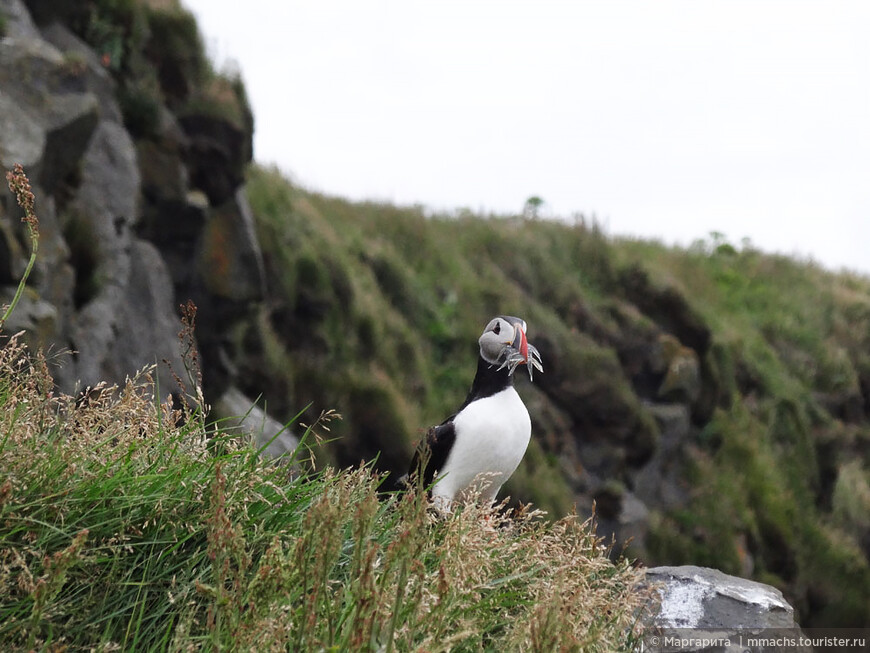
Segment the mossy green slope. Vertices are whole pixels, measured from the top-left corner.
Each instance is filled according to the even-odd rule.
[[[747,246],[741,252],[716,237],[685,252],[638,241],[619,245],[621,260],[639,260],[652,271],[678,285],[712,327],[727,360],[730,402],[716,413],[700,434],[708,449],[689,472],[696,489],[690,511],[670,515],[658,522],[652,555],[658,558],[690,559],[738,573],[749,555],[754,559],[756,577],[785,589],[808,625],[865,625],[870,623],[870,572],[867,561],[870,543],[866,516],[869,510],[870,432],[868,425],[868,356],[870,341],[870,280],[860,275],[828,272],[809,262],[763,254]]]
[[[868,494],[870,351],[870,280],[857,275],[829,273],[811,264],[730,245],[718,236],[687,250],[646,242],[606,238],[594,225],[525,220],[518,216],[426,215],[423,210],[373,202],[355,203],[298,188],[273,171],[255,167],[249,171],[248,188],[270,280],[269,298],[263,313],[235,335],[247,392],[264,395],[273,413],[289,415],[310,402],[312,415],[331,407],[344,414],[326,454],[343,465],[377,457],[380,468],[401,472],[423,430],[451,413],[463,398],[473,374],[478,332],[493,314],[521,314],[530,324],[530,338],[544,352],[545,375],[518,383],[532,413],[536,433],[526,460],[506,489],[517,500],[532,501],[558,516],[583,503],[593,444],[598,476],[631,489],[632,474],[661,449],[660,427],[649,404],[664,398],[644,386],[643,357],[665,333],[680,351],[698,356],[700,381],[690,399],[665,398],[691,407],[691,437],[680,445],[680,481],[686,494],[680,506],[650,503],[649,536],[641,555],[649,564],[705,564],[772,583],[783,589],[801,612],[804,625],[870,625]]]

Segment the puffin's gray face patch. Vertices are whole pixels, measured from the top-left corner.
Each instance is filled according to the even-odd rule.
[[[508,374],[512,375],[519,365],[527,364],[530,377],[532,380],[534,368],[543,373],[542,359],[537,349],[527,342],[528,359],[514,346],[520,336],[519,329],[525,334],[526,322],[514,317],[515,324],[499,316],[490,321],[479,339],[481,357],[487,362],[493,365],[499,365],[499,370],[508,367]]]
[[[513,325],[501,318],[494,318],[486,327],[479,339],[480,351],[481,357],[489,363],[494,365],[502,363],[502,356],[506,349],[513,341],[515,337],[515,333]]]

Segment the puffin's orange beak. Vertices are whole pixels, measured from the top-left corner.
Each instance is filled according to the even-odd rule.
[[[512,346],[522,355],[524,363],[528,364],[528,345],[526,335],[522,328],[521,329],[519,326],[515,327],[517,333],[513,342]]]

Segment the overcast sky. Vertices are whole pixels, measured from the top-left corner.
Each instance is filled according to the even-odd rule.
[[[746,236],[761,249],[811,257],[829,267],[870,271],[870,2],[771,0],[604,1],[416,0],[182,0],[197,16],[209,53],[220,67],[239,66],[256,114],[255,159],[278,165],[291,179],[309,188],[354,199],[378,199],[445,210],[467,207],[481,212],[516,213],[533,194],[545,199],[543,215],[595,214],[611,234],[649,237],[686,245],[717,230],[737,244]]]

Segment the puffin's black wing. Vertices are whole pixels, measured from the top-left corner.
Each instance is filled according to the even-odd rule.
[[[410,466],[409,475],[412,478],[419,476],[422,470],[422,486],[428,488],[435,480],[435,473],[443,469],[456,437],[454,425],[451,419],[437,426],[431,427],[415,452]]]

